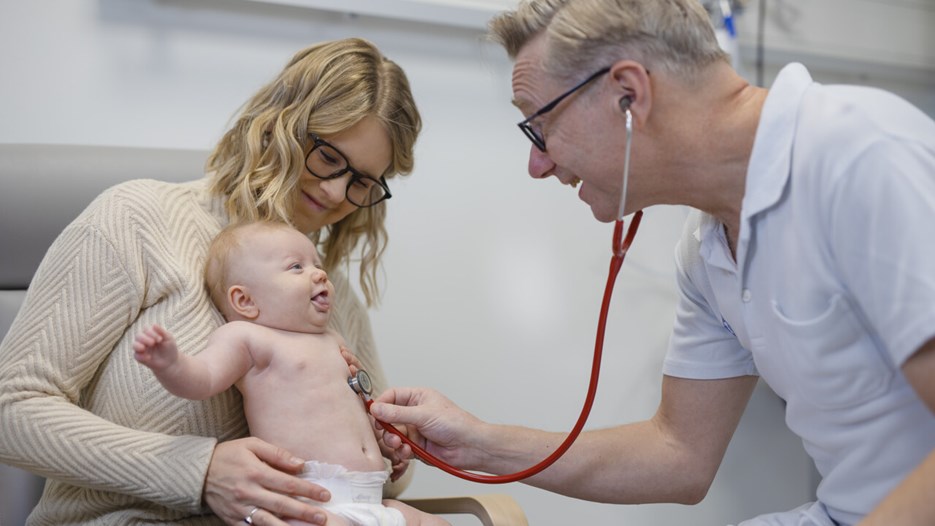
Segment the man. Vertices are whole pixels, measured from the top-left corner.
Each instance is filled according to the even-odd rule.
[[[682,204],[698,209],[688,220],[676,254],[680,295],[658,410],[650,420],[584,433],[563,459],[527,483],[573,497],[612,503],[699,502],[706,494],[759,375],[787,402],[787,424],[798,434],[823,477],[815,503],[745,521],[741,525],[935,524],[935,238],[935,122],[904,101],[879,90],[815,84],[801,64],[784,67],[769,91],[750,85],[732,69],[698,0],[533,0],[494,19],[490,29],[514,60],[513,101],[527,119],[520,126],[532,141],[528,170],[534,178],[555,177],[564,184],[583,184],[577,193],[601,222],[616,220],[622,194],[627,214],[655,204]],[[564,435],[480,422],[437,393],[419,389],[393,389],[372,408],[377,419],[413,425],[429,451],[460,467],[494,473],[517,472],[542,459],[560,443]],[[632,155],[628,189],[622,187],[628,120],[632,119]]]

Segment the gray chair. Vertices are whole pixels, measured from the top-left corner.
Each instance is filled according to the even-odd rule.
[[[147,178],[169,181],[184,181],[201,178],[207,151],[72,145],[0,144],[0,276],[0,338],[4,337],[23,300],[27,288],[40,261],[55,238],[102,190],[128,179]],[[475,515],[485,526],[528,525],[524,513],[512,497],[502,494],[406,500],[430,513]],[[41,494],[44,480],[30,473],[0,463],[0,526],[21,526]]]

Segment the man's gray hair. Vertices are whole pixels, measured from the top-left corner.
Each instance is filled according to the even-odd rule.
[[[545,31],[547,40],[547,54],[544,67],[559,78],[579,78],[623,59],[635,60],[650,70],[664,70],[687,79],[714,62],[730,60],[717,41],[709,16],[699,0],[523,0],[515,10],[502,13],[489,22],[490,39],[502,44],[512,59],[535,36]]]

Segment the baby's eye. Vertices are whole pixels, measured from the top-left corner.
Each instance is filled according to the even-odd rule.
[[[302,265],[299,263],[293,263],[289,268],[289,270],[300,270],[302,269]]]

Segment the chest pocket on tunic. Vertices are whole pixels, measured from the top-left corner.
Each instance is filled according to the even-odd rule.
[[[789,381],[808,403],[820,408],[841,408],[861,404],[885,392],[893,378],[894,370],[883,357],[874,342],[862,327],[847,300],[838,294],[831,298],[829,306],[819,316],[809,319],[795,319],[782,311],[781,305],[774,301],[771,307],[776,318],[777,353],[782,353],[778,359],[786,363],[791,377]]]

